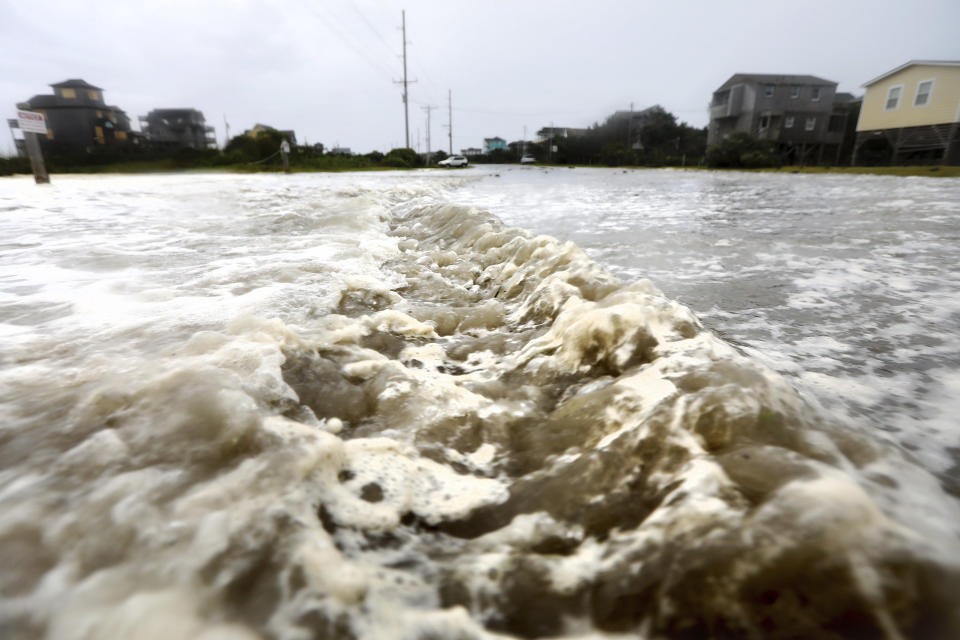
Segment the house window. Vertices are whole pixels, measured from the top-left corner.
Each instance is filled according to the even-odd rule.
[[[769,116],[764,115],[760,117],[759,124],[759,129],[762,131],[768,128],[770,120]]]
[[[895,110],[899,107],[899,103],[902,92],[903,85],[892,86],[888,91],[887,98],[884,109],[886,111]]]
[[[105,138],[103,128],[99,126],[95,126],[95,139],[98,144],[105,144]]]
[[[819,87],[813,87],[812,89],[811,100],[814,101],[819,101],[821,96],[821,88]]]
[[[793,128],[795,119],[794,120],[794,116],[787,116],[785,119],[784,123],[784,127],[787,128]]]
[[[764,90],[765,97],[772,97],[774,94],[775,86],[771,84],[767,84],[769,85],[765,85],[765,89]]]
[[[60,88],[60,94],[62,98],[72,99],[76,98],[76,94],[75,89],[71,88]]]
[[[932,80],[925,80],[918,83],[917,90],[913,106],[916,107],[925,106],[929,103],[934,81]]]
[[[800,87],[796,86],[792,87],[791,88],[790,97],[791,99],[795,99],[799,98],[800,92]]]
[[[127,139],[127,135],[125,131],[116,131],[115,134],[116,139],[123,140]]]
[[[807,117],[805,123],[805,131],[814,131],[816,124],[816,117]]]
[[[92,100],[97,101],[100,99],[99,92],[94,90],[89,90],[88,93],[88,97]]]

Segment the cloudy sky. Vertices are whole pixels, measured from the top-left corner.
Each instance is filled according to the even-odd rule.
[[[530,138],[544,125],[586,127],[617,110],[659,104],[693,126],[705,126],[710,93],[735,72],[813,74],[838,82],[839,90],[860,93],[862,83],[911,59],[960,59],[960,0],[809,0],[802,2],[723,0],[589,0],[402,0],[0,0],[0,102],[12,118],[16,102],[50,91],[47,84],[77,77],[103,88],[108,102],[125,110],[134,122],[153,108],[186,107],[201,109],[222,143],[225,116],[233,136],[258,122],[296,131],[299,141],[349,147],[360,152],[404,146],[404,123],[401,96],[401,9],[406,9],[409,78],[411,146],[426,149],[427,105],[437,106],[431,116],[432,149],[447,149],[448,91],[452,92],[454,150],[481,146],[483,137]],[[4,133],[0,153],[12,154],[12,140]]]

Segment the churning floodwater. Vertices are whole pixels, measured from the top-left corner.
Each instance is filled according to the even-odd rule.
[[[556,170],[504,170],[499,181],[485,181],[461,200],[493,212],[507,223],[573,241],[614,274],[628,281],[649,278],[670,297],[691,308],[712,331],[792,379],[835,412],[842,412],[868,429],[886,431],[936,472],[960,495],[960,180],[873,176],[746,174],[710,172],[580,170],[559,176]]]
[[[674,638],[947,638],[960,634],[960,464],[960,275],[960,180],[944,179],[493,167],[444,172],[272,175],[60,176],[44,188],[22,178],[0,179],[0,611],[3,638]]]

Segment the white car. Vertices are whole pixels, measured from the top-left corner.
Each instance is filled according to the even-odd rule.
[[[464,167],[468,165],[468,161],[466,157],[461,155],[453,155],[437,163],[439,166],[450,167]]]
[[[521,158],[520,163],[523,164],[532,164],[536,162],[536,158],[533,155],[527,154]]]

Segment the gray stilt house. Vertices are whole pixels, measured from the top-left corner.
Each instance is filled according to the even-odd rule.
[[[30,109],[44,114],[47,122],[48,132],[46,136],[41,136],[41,145],[46,153],[81,155],[109,148],[125,148],[138,142],[136,135],[131,132],[130,121],[124,111],[105,102],[102,89],[81,79],[71,79],[50,85],[54,90],[53,95],[35,95],[27,101]]]
[[[839,161],[849,117],[848,99],[845,95],[836,101],[838,83],[811,75],[739,74],[733,75],[713,93],[709,109],[708,146],[716,145],[735,131],[744,131],[763,141],[767,141],[785,163],[835,163]]]
[[[213,127],[206,125],[203,113],[199,110],[186,108],[166,108],[152,110],[145,116],[140,116],[141,131],[151,147],[157,149],[177,149],[188,148],[199,149],[216,148],[216,141]]]

